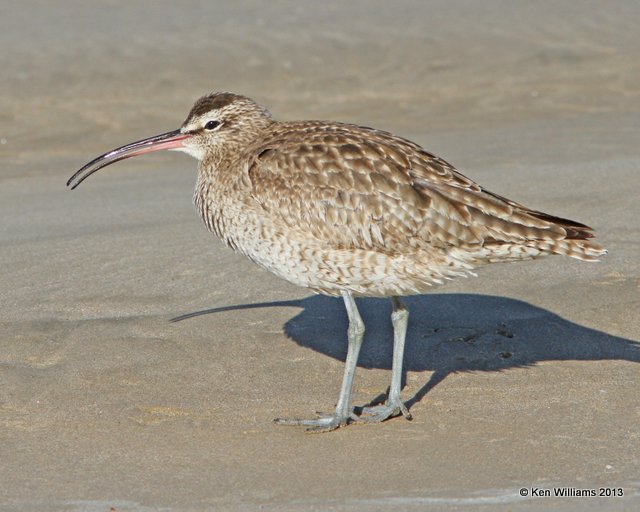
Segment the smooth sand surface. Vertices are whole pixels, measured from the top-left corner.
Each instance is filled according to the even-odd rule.
[[[640,506],[640,87],[639,2],[513,2],[508,0],[407,2],[234,2],[113,1],[7,2],[0,9],[0,301],[0,507],[3,511],[398,510],[637,510]],[[354,426],[318,436],[270,423],[276,416],[306,416],[334,407],[346,352],[346,316],[341,301],[313,295],[275,278],[224,247],[206,231],[191,207],[196,162],[181,154],[150,155],[108,167],[71,193],[64,182],[82,164],[108,149],[179,126],[196,97],[213,90],[230,90],[256,97],[280,119],[327,118],[376,126],[412,138],[491,190],[535,208],[590,224],[611,253],[598,264],[560,258],[484,268],[478,278],[454,281],[428,295],[407,299],[411,312],[404,391],[415,420],[394,419],[379,425]],[[352,398],[362,406],[388,386],[391,346],[388,301],[370,299],[359,302],[368,329]],[[623,488],[625,497],[560,498],[520,497],[519,488]]]

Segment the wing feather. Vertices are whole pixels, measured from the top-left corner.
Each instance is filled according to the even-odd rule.
[[[538,212],[485,190],[456,170],[453,166],[409,141],[379,130],[335,123],[282,123],[280,131],[251,151],[258,155],[247,167],[253,198],[279,222],[292,229],[299,229],[335,248],[354,249],[370,249],[387,253],[396,253],[425,248],[523,243],[538,240],[561,240],[572,234],[584,238],[591,237],[590,228],[584,225]]]

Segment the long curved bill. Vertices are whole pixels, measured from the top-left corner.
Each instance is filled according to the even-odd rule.
[[[162,150],[181,149],[185,140],[192,136],[188,133],[182,133],[179,129],[169,132],[151,137],[135,142],[126,145],[110,151],[96,158],[84,166],[79,170],[67,181],[67,185],[74,189],[88,177],[99,170],[109,165],[119,161],[146,153]]]

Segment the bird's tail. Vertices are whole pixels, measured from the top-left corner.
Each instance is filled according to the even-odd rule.
[[[598,261],[598,258],[606,254],[607,250],[600,244],[592,240],[594,236],[592,227],[567,219],[550,215],[539,211],[529,210],[529,215],[562,228],[567,233],[563,239],[548,239],[544,238],[537,240],[533,240],[529,242],[537,249],[546,254],[558,254],[567,256],[585,261]]]
[[[481,244],[473,244],[451,250],[449,254],[459,261],[475,266],[487,263],[505,262],[532,259],[554,254],[564,255],[585,261],[596,261],[608,252],[603,246],[593,240],[594,235],[591,227],[577,222],[521,207],[518,215],[526,215],[520,220],[514,213],[509,221],[495,218],[491,219],[491,224],[496,228],[491,231]],[[528,223],[527,218],[533,221]]]
[[[485,247],[495,250],[499,253],[503,253],[503,262],[505,251],[513,256],[513,259],[507,256],[506,260],[515,259],[527,259],[552,254],[559,254],[586,261],[598,261],[598,258],[606,254],[607,250],[600,244],[592,240],[594,237],[593,228],[581,223],[528,208],[520,204],[489,191],[483,189],[484,193],[501,202],[505,203],[511,207],[512,220],[519,224],[524,223],[527,227],[523,240],[513,243],[504,239],[486,243]],[[501,261],[500,257],[494,261]]]

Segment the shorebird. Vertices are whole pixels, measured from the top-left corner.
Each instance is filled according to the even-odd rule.
[[[415,143],[385,131],[357,125],[322,121],[278,122],[268,110],[248,97],[226,92],[208,94],[197,101],[179,129],[122,146],[91,160],[66,182],[72,188],[103,167],[130,157],[158,150],[182,150],[199,161],[194,203],[205,224],[222,242],[283,279],[318,293],[343,297],[348,317],[348,350],[339,397],[334,412],[310,419],[275,419],[278,424],[307,426],[310,431],[328,431],[358,421],[379,422],[396,415],[412,418],[401,398],[403,354],[409,313],[400,297],[424,292],[448,279],[473,274],[473,269],[487,263],[526,260],[554,253],[593,262],[607,251],[592,240],[592,227],[534,210],[487,190],[462,174],[451,165]],[[355,409],[350,401],[353,380],[365,328],[354,298],[358,296],[391,297],[393,309],[391,317],[394,333],[391,381],[385,404]]]

